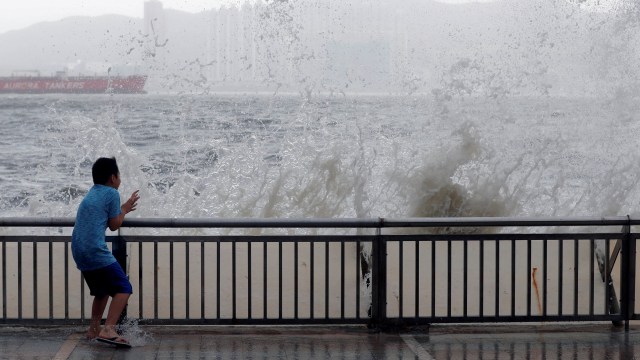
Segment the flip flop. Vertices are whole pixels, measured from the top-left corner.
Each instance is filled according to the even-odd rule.
[[[96,339],[97,341],[112,345],[114,345],[119,348],[131,348],[131,344],[130,344],[124,339],[120,337],[115,336],[117,337],[107,338],[98,336]]]

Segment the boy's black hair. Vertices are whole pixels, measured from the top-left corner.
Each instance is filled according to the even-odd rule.
[[[93,164],[92,169],[92,175],[94,184],[106,185],[112,174],[113,175],[119,176],[119,171],[115,157],[111,158],[107,158],[101,157]]]

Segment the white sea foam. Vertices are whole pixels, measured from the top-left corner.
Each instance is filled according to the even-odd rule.
[[[635,139],[640,131],[633,115],[636,104],[629,102],[622,118],[617,103],[595,99],[503,99],[498,110],[493,103],[474,100],[459,101],[445,118],[435,115],[433,102],[413,104],[386,98],[331,99],[308,103],[301,109],[294,97],[280,103],[279,114],[263,113],[271,104],[270,98],[249,101],[238,97],[217,102],[218,110],[205,119],[187,113],[180,122],[129,120],[132,114],[117,107],[102,108],[103,113],[81,115],[62,110],[53,115],[46,109],[36,119],[49,131],[28,133],[26,148],[14,148],[8,157],[21,166],[5,172],[0,210],[2,215],[43,216],[73,216],[84,192],[91,186],[90,165],[97,156],[116,156],[122,168],[122,197],[139,188],[142,198],[136,216],[186,217],[355,217],[620,215],[637,213],[638,193]],[[161,96],[135,100],[131,105],[141,108],[170,100]],[[95,112],[95,98],[85,98],[81,104],[90,113]],[[246,114],[229,116],[223,112],[244,105]],[[198,107],[210,107],[212,99],[193,100]],[[170,107],[166,105],[146,111],[149,117]]]

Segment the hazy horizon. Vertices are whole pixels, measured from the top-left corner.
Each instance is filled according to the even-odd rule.
[[[38,23],[57,21],[70,17],[83,16],[122,15],[135,18],[143,18],[143,11],[144,3],[150,0],[114,0],[107,2],[100,2],[84,0],[58,0],[53,7],[50,1],[40,0],[24,0],[17,2],[8,2],[0,5],[0,35],[17,30],[22,30]],[[231,6],[243,2],[243,0],[160,0],[165,8],[192,13],[197,13],[225,6]],[[474,3],[495,2],[504,0],[428,0],[442,3],[457,4]],[[253,3],[257,0],[247,0]]]

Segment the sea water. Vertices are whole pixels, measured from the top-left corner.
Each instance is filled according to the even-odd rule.
[[[499,100],[475,98],[448,101],[446,114],[431,96],[321,96],[309,99],[293,95],[229,95],[189,96],[145,95],[126,96],[104,95],[81,96],[25,95],[0,97],[0,216],[73,217],[83,196],[92,184],[90,166],[99,156],[115,156],[121,168],[123,198],[140,189],[141,201],[135,217],[345,217],[376,218],[448,216],[607,216],[637,214],[640,200],[638,181],[638,103],[635,98],[514,97]]]

